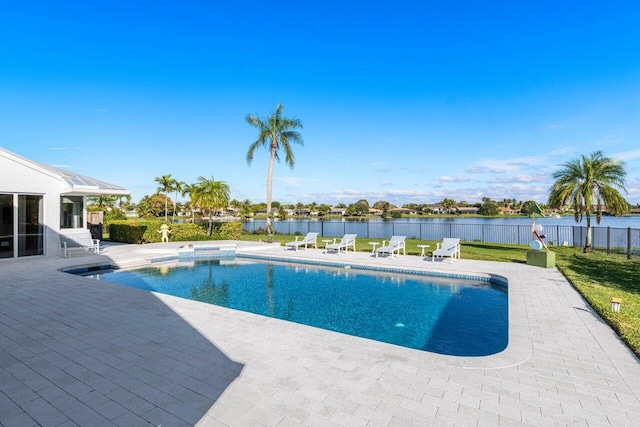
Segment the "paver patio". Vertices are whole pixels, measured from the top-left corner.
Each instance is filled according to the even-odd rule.
[[[509,280],[510,343],[505,351],[493,356],[472,358],[437,355],[201,303],[92,280],[60,272],[61,267],[106,263],[128,266],[144,263],[147,258],[175,253],[183,243],[107,246],[102,254],[77,257],[4,260],[0,263],[0,422],[1,426],[145,425],[316,426],[507,425],[639,425],[640,415],[640,362],[591,309],[557,270],[523,265],[462,260],[431,263],[419,257],[376,258],[366,253],[326,254],[321,250],[290,251],[266,244],[239,242],[239,252],[268,256],[460,272],[497,274]]]

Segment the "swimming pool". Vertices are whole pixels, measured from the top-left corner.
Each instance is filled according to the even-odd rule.
[[[391,273],[375,273],[357,269],[321,267],[302,264],[250,261],[237,258],[232,260],[203,260],[183,265],[177,261],[155,265],[136,270],[85,272],[85,276],[141,289],[163,293],[366,338],[416,349],[457,356],[482,356],[496,353],[506,348],[508,340],[508,314],[506,286],[488,281]]]

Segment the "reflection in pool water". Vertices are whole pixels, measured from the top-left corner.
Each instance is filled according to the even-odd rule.
[[[210,260],[181,265],[177,262],[135,270],[125,270],[85,274],[93,278],[172,295],[312,326],[412,348],[450,355],[475,356],[494,354],[506,348],[508,337],[507,291],[505,286],[484,281],[390,273],[373,273],[361,270],[319,267],[299,264],[247,261],[236,259],[232,261]]]

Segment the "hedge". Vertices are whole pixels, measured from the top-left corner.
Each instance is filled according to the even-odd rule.
[[[228,240],[239,240],[243,231],[243,227],[242,223],[236,222],[230,222],[218,223],[213,223],[212,232],[212,236],[207,236],[207,230],[208,224],[196,224],[190,223],[168,224],[170,228],[169,241],[176,241]],[[128,221],[112,221],[109,228],[110,240],[114,242],[130,243],[135,244],[160,242],[161,238],[160,227],[165,223],[162,221]]]

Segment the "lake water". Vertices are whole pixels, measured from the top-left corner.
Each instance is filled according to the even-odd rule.
[[[342,236],[347,233],[356,234],[361,238],[387,239],[393,235],[403,235],[410,239],[438,241],[445,237],[457,237],[469,242],[503,243],[507,244],[528,245],[531,240],[531,218],[520,216],[506,216],[495,218],[469,217],[415,217],[384,220],[375,218],[362,220],[342,219],[319,220],[315,219],[292,219],[274,222],[274,228],[277,234],[305,234],[309,232],[317,232],[322,236]],[[616,251],[627,251],[629,247],[634,251],[640,248],[640,216],[612,217],[603,217],[599,226],[592,217],[594,228],[592,246],[598,248],[617,248]],[[548,244],[576,246],[584,245],[586,235],[586,219],[577,224],[572,216],[557,217],[536,217],[536,224],[541,225]],[[252,232],[265,227],[265,220],[256,220],[244,223],[245,230]]]
[[[405,218],[389,219],[385,220],[376,218],[360,220],[351,218],[322,220],[322,222],[350,222],[354,221],[377,222],[416,223],[459,224],[476,224],[499,225],[531,225],[531,218],[520,216],[509,216],[494,218],[470,217],[440,217],[418,216]],[[603,216],[600,225],[596,224],[595,217],[592,217],[592,226],[597,227],[628,228],[640,229],[640,216],[627,216],[621,217]],[[563,216],[559,218],[551,217],[542,217],[536,216],[536,222],[542,225],[557,226],[586,226],[586,219],[583,218],[580,223],[576,223],[573,216]],[[310,219],[306,218],[304,219],[290,219],[275,222],[300,221],[309,221]],[[257,220],[254,222],[264,224],[264,221]],[[318,219],[311,219],[313,221],[321,221]]]

